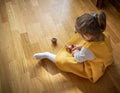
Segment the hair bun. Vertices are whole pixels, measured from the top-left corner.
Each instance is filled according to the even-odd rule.
[[[101,10],[97,13],[98,15],[98,21],[99,25],[103,32],[105,30],[106,26],[106,15],[104,11],[102,10]]]

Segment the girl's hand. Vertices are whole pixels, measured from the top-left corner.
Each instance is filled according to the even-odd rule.
[[[74,45],[72,44],[70,45],[66,45],[66,50],[70,53],[71,53],[73,48],[74,48]]]
[[[77,50],[81,50],[82,46],[83,45],[76,45],[76,47],[75,45],[73,49],[72,47],[72,51]]]
[[[76,51],[80,51],[82,47],[82,45],[77,45],[73,48],[72,49],[72,55],[74,58],[74,54]]]

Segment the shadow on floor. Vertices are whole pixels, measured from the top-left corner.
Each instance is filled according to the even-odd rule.
[[[31,76],[34,77],[37,75],[33,74],[34,73],[36,73],[39,68],[39,71],[42,66],[47,72],[53,76],[54,76],[59,73],[59,79],[57,76],[58,80],[56,80],[51,84],[51,82],[47,82],[50,83],[52,87],[53,85],[54,89],[53,89],[56,93],[56,91],[60,91],[57,93],[61,93],[65,91],[71,91],[69,90],[74,89],[78,92],[75,93],[82,93],[80,92],[87,93],[120,93],[119,89],[120,83],[119,78],[117,73],[119,72],[115,64],[114,64],[109,67],[108,68],[103,76],[104,77],[102,77],[98,80],[99,81],[93,84],[94,83],[92,83],[88,80],[77,76],[71,73],[68,73],[60,71],[55,65],[54,63],[49,60],[45,59],[43,60],[38,62],[33,69],[33,72],[30,73],[32,73]],[[48,93],[50,92],[50,88],[46,83],[45,86],[46,88],[45,92]],[[59,89],[58,87],[54,87],[55,86],[59,86]],[[55,77],[52,79],[56,79]]]

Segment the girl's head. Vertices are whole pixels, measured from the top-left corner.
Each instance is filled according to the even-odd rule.
[[[106,15],[104,11],[100,10],[98,13],[90,14],[86,13],[76,19],[75,28],[77,32],[81,34],[84,39],[88,41],[99,41],[104,39],[103,36],[102,31],[103,33],[106,27]]]

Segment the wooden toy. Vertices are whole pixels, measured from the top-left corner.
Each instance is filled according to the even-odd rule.
[[[53,45],[56,45],[57,43],[57,39],[56,38],[52,38],[51,41]]]
[[[73,48],[74,48],[74,45],[72,43],[71,45],[67,45],[66,48],[67,51],[71,53]]]

